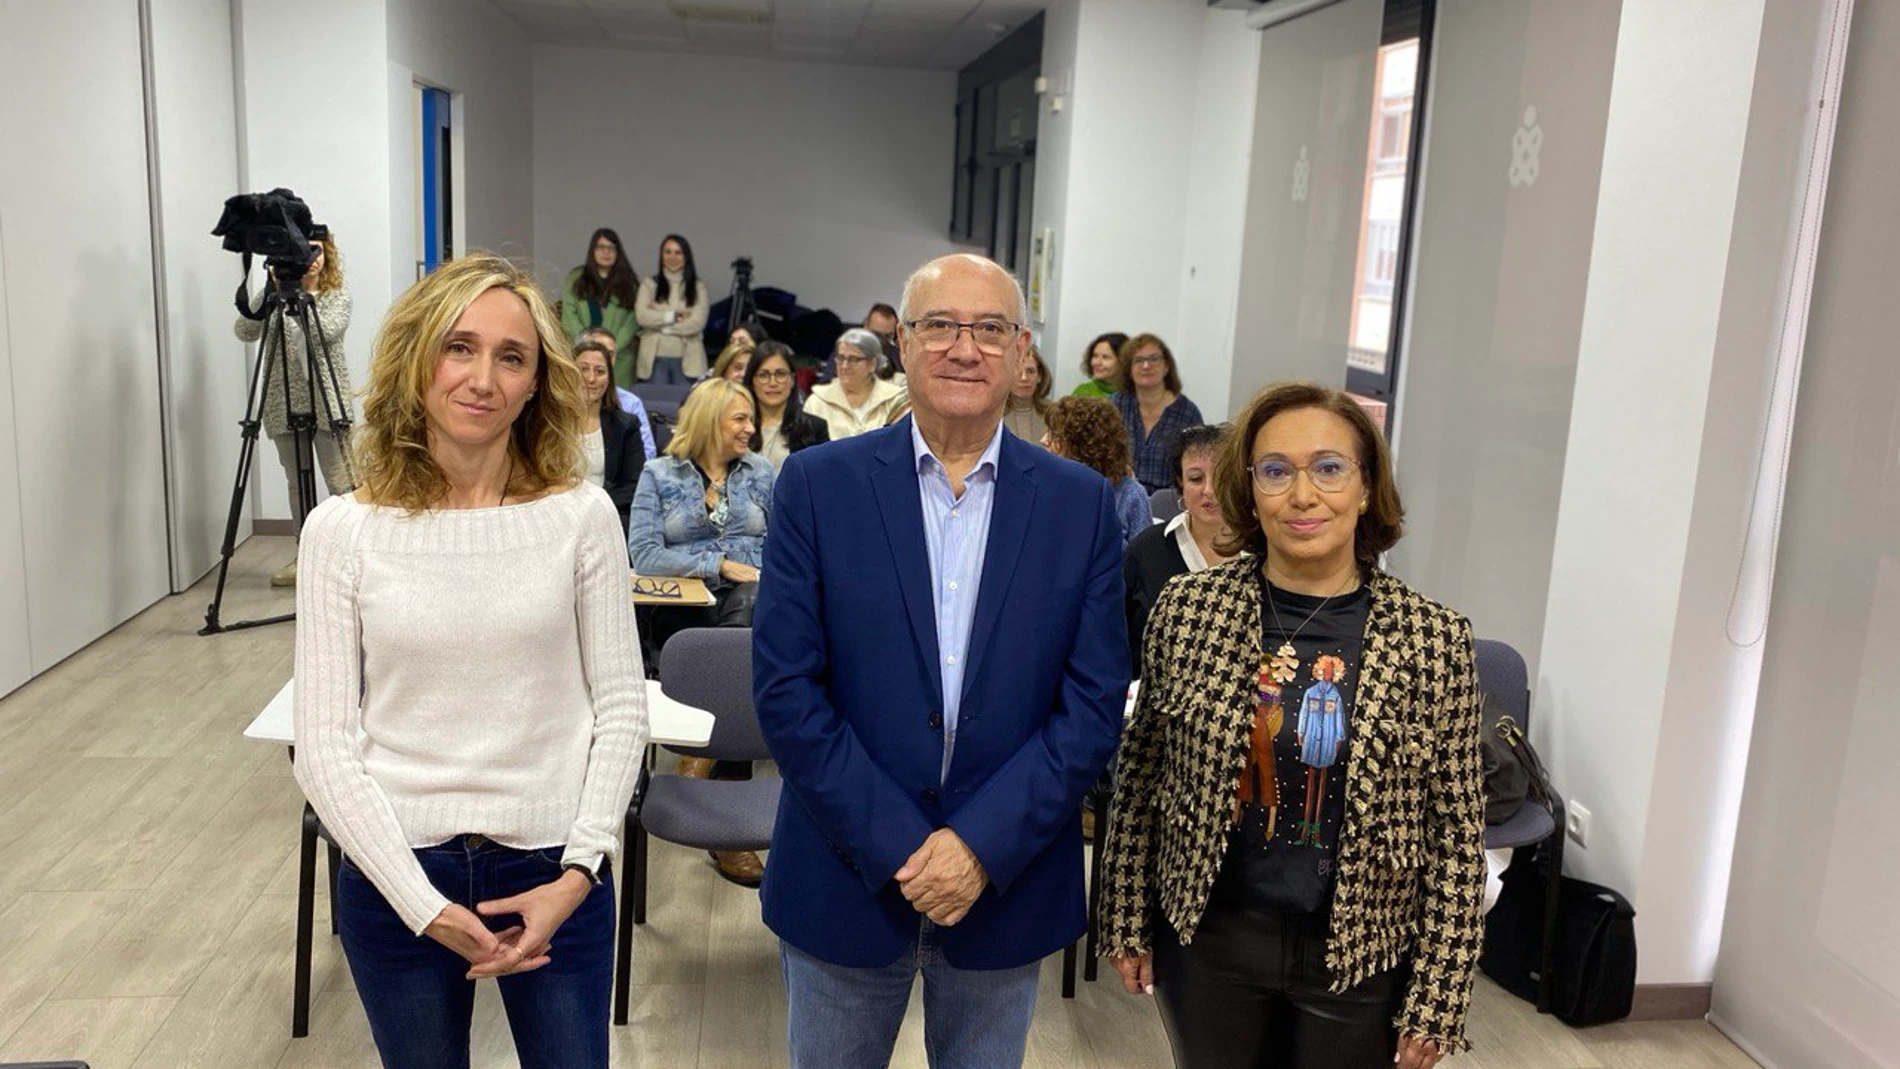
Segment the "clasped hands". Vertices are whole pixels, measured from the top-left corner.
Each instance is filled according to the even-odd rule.
[[[954,831],[946,827],[933,831],[894,875],[905,898],[934,924],[946,927],[955,925],[964,918],[988,882],[987,875],[976,856]]]
[[[465,978],[473,980],[529,972],[548,964],[552,936],[586,898],[593,885],[583,874],[569,870],[553,881],[511,897],[478,903],[474,912],[451,902],[427,927],[424,933],[467,960],[472,965]],[[498,932],[489,929],[481,917],[519,916],[521,923]]]

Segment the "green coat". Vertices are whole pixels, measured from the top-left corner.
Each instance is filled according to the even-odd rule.
[[[631,387],[635,381],[633,370],[636,353],[635,343],[639,332],[633,309],[613,301],[601,310],[601,325],[613,333],[616,340],[616,353],[613,372],[615,383],[623,388]],[[562,325],[571,343],[584,330],[592,325],[588,302],[576,295],[575,284],[583,267],[577,266],[568,273],[564,283],[562,299]]]
[[[1111,399],[1116,392],[1114,387],[1096,379],[1091,379],[1077,386],[1072,392],[1071,396]]]

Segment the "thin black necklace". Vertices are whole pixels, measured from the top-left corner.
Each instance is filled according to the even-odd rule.
[[[1283,642],[1275,654],[1276,659],[1297,658],[1297,652],[1293,643],[1309,623],[1335,598],[1345,593],[1357,577],[1356,569],[1348,575],[1346,582],[1333,594],[1323,599],[1290,635],[1286,631],[1278,615],[1272,592],[1273,584],[1266,575],[1264,563],[1262,569],[1262,578],[1266,588],[1266,603],[1273,617],[1275,630],[1283,636]]]

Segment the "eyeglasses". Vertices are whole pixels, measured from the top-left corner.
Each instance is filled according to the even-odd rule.
[[[835,362],[840,365],[845,365],[868,364],[872,362],[872,358],[864,355],[846,355],[840,354],[835,357]]]
[[[1133,357],[1131,366],[1149,366],[1165,364],[1167,360],[1162,354],[1147,354]]]
[[[637,577],[632,580],[632,593],[637,596],[657,598],[682,598],[682,589],[679,580],[659,580],[642,577]]]
[[[911,321],[906,324],[926,350],[935,352],[952,349],[963,330],[969,330],[976,347],[982,352],[992,355],[1002,354],[1021,329],[1019,325],[1005,320],[987,319],[971,322],[962,322],[951,319],[934,317]]]
[[[1290,491],[1298,474],[1304,472],[1313,486],[1321,492],[1332,493],[1347,489],[1360,465],[1346,458],[1337,456],[1324,456],[1305,466],[1295,466],[1284,460],[1268,459],[1253,464],[1250,469],[1256,489],[1266,496],[1280,496]]]
[[[754,376],[755,381],[777,382],[790,380],[793,376],[790,371],[783,369],[774,369],[757,372]]]

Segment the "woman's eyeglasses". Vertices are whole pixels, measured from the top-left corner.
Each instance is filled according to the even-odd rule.
[[[1303,471],[1313,486],[1321,492],[1332,493],[1347,490],[1358,467],[1356,463],[1344,457],[1326,455],[1304,466],[1297,466],[1283,460],[1269,459],[1255,463],[1250,468],[1256,489],[1266,496],[1280,496],[1290,491],[1298,475]]]
[[[757,372],[754,376],[754,381],[777,382],[789,381],[793,377],[790,371],[783,369],[771,369]]]
[[[682,587],[677,579],[655,579],[643,577],[635,577],[632,582],[632,593],[637,596],[657,598],[682,598]]]

